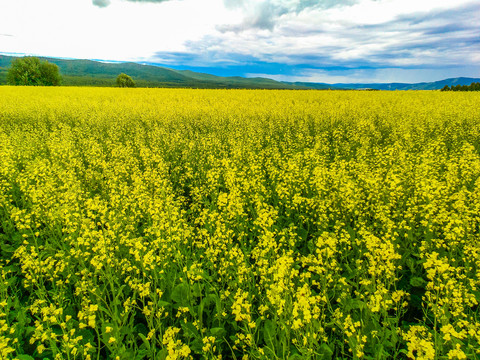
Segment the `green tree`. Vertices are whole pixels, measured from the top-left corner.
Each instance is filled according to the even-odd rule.
[[[49,62],[47,61],[43,61],[40,66],[42,85],[47,86],[57,86],[61,84],[61,77],[59,71],[59,69],[57,65]]]
[[[126,74],[122,73],[121,74],[117,76],[116,83],[118,87],[127,87],[131,88],[135,87],[135,84],[132,78]]]
[[[45,60],[41,60],[36,57],[24,57],[13,60],[7,74],[7,83],[11,85],[23,85],[46,86],[58,86],[61,82],[61,77],[59,71],[58,66]]]
[[[480,91],[480,83],[476,82],[478,83],[472,83],[469,85],[458,85],[454,86],[452,85],[451,89],[448,88],[448,86],[446,86],[440,91],[446,91],[450,90],[454,91]]]

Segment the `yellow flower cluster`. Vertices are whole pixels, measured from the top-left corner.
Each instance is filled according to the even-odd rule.
[[[435,350],[434,345],[431,334],[422,326],[412,326],[404,337],[407,341],[408,351],[407,356],[414,359],[421,360],[431,360],[435,359]]]
[[[432,92],[286,91],[0,87],[0,358],[95,359],[414,359],[478,359],[480,355],[480,120],[479,93]]]
[[[176,337],[180,330],[181,329],[173,327],[174,328],[168,328],[165,332],[163,339],[163,345],[165,345],[167,349],[168,354],[166,357],[167,360],[186,359],[191,359],[190,355],[191,351],[187,344],[182,344],[181,340],[176,340]]]

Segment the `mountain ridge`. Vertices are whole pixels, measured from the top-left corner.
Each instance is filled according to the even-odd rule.
[[[454,85],[469,85],[473,82],[479,82],[480,78],[462,77],[458,77],[454,78],[449,78],[432,82],[406,83],[336,83],[330,84],[326,83],[304,82],[284,82],[288,84],[295,84],[318,89],[343,89],[366,90],[370,89],[375,90],[437,90],[441,89],[446,85],[450,86]]]
[[[103,62],[91,60],[49,58],[45,57],[38,57],[58,65],[64,84],[68,86],[115,86],[118,74],[125,73],[132,77],[138,87],[167,87],[190,88],[240,88],[263,89],[306,89],[304,87],[286,84],[271,79],[261,78],[221,77],[208,74],[197,73],[187,70],[176,70],[153,65],[145,65],[132,62]],[[6,83],[6,71],[14,57],[0,54],[0,83]]]
[[[39,57],[59,66],[65,86],[115,86],[117,75],[123,72],[131,76],[139,87],[168,87],[191,88],[238,89],[287,89],[346,90],[350,89],[363,90],[369,89],[378,90],[437,90],[442,88],[446,85],[469,85],[473,82],[480,82],[480,78],[459,77],[430,82],[408,83],[336,83],[332,84],[312,82],[283,82],[261,77],[250,78],[238,76],[232,76],[226,77],[186,70],[177,70],[150,64],[141,64],[133,62],[102,62],[94,60],[66,59]],[[0,55],[0,84],[5,84],[7,69],[15,57],[6,55]]]
[[[473,82],[477,82],[480,81],[480,78],[460,77],[456,77],[454,78],[449,78],[432,82],[406,83],[391,83],[351,84],[348,85],[352,86],[357,85],[361,85],[371,89],[382,90],[435,90],[442,89],[446,85],[469,85]],[[340,84],[332,84],[335,86],[344,86],[348,84],[338,83]]]

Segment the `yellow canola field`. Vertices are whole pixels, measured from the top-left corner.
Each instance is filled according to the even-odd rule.
[[[0,359],[381,359],[480,359],[480,93],[414,92],[193,90],[8,87],[0,87]]]

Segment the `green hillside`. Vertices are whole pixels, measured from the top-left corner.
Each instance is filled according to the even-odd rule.
[[[0,68],[0,84],[2,84],[6,83],[6,79],[7,71],[5,68]]]
[[[145,65],[134,63],[110,63],[88,60],[70,60],[50,58],[42,58],[58,65],[61,74],[63,79],[63,85],[72,86],[115,86],[116,78],[120,73],[125,73],[132,77],[138,87],[177,87],[200,88],[240,88],[263,89],[298,89],[305,88],[268,79],[260,78],[224,77],[220,77],[213,75],[197,73],[190,71],[179,71],[152,65]],[[9,56],[0,55],[0,84],[6,84],[6,70],[14,58]]]
[[[63,85],[70,86],[99,86],[110,87],[116,85],[116,77],[121,73],[125,73],[132,77],[138,87],[165,87],[188,88],[205,88],[228,89],[244,88],[251,89],[314,89],[318,90],[335,89],[347,89],[404,90],[440,90],[446,85],[450,86],[461,85],[469,85],[473,82],[479,82],[480,79],[460,77],[447,79],[434,82],[410,83],[343,83],[333,84],[306,82],[281,82],[266,78],[224,77],[187,70],[177,70],[151,65],[144,65],[130,62],[124,63],[101,62],[90,60],[71,60],[51,58],[42,58],[58,65],[63,79]],[[4,55],[0,55],[0,84],[6,84],[6,76],[7,70],[14,57]]]
[[[311,87],[301,85],[293,84],[281,83],[272,79],[256,77],[258,78],[246,78],[237,76],[233,77],[222,77],[209,74],[203,73],[194,72],[189,70],[177,70],[178,73],[188,77],[200,81],[216,82],[219,86],[224,87],[234,86],[235,87],[250,87],[252,86],[260,88],[279,88],[279,84],[282,84],[282,88],[310,89]]]

